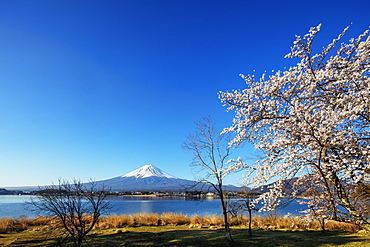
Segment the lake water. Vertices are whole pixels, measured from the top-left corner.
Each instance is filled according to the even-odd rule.
[[[194,198],[174,197],[138,197],[116,196],[114,197],[108,197],[113,206],[113,208],[110,213],[119,215],[124,214],[132,214],[141,212],[156,213],[160,214],[166,212],[182,213],[190,216],[196,214],[201,216],[209,214],[221,214],[220,199],[207,198],[202,200]],[[21,216],[34,217],[38,215],[25,209],[25,202],[30,200],[34,196],[20,195],[0,195],[0,218],[9,217],[16,218]],[[292,201],[288,206],[277,211],[278,214],[283,215],[289,214],[298,215],[303,210],[307,208],[305,205],[301,205],[296,201]]]

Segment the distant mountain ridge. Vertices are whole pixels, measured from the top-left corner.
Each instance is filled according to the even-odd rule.
[[[12,193],[12,192],[2,188],[0,188],[0,195],[11,195]]]
[[[158,168],[152,165],[146,165],[133,171],[121,176],[105,180],[96,181],[99,184],[103,184],[107,187],[114,191],[175,191],[198,190],[213,190],[210,185],[204,184],[198,184],[191,180],[177,178],[172,176]],[[228,185],[223,187],[230,191],[235,191],[239,190],[239,187]]]
[[[97,185],[102,185],[114,192],[122,192],[145,191],[195,191],[193,190],[202,191],[215,191],[209,184],[199,184],[194,181],[185,179],[177,178],[152,165],[145,165],[135,170],[120,176],[104,180],[95,181]],[[27,191],[38,190],[44,186],[23,186],[21,187],[5,187],[5,189],[12,190],[20,190]],[[223,185],[224,189],[227,191],[238,191],[242,188],[231,185]]]

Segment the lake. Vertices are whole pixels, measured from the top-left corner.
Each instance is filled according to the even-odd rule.
[[[140,197],[120,196],[108,197],[113,206],[111,213],[119,215],[124,214],[131,214],[143,212],[154,213],[160,214],[166,212],[182,213],[190,216],[195,214],[201,216],[209,214],[216,214],[221,215],[221,208],[219,199],[208,198],[204,199],[177,197]],[[21,216],[34,217],[38,215],[25,209],[25,202],[30,200],[31,197],[36,198],[35,196],[23,195],[0,195],[0,218],[9,217],[16,218]],[[289,213],[295,215],[301,214],[300,211],[307,209],[307,205],[301,205],[296,201],[292,201],[287,207],[277,210],[277,214],[284,215]]]

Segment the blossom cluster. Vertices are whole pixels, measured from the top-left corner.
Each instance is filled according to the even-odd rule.
[[[370,168],[370,42],[369,29],[347,43],[339,44],[349,27],[318,53],[313,54],[313,42],[322,26],[312,27],[304,37],[297,36],[295,41],[287,58],[299,59],[298,63],[284,71],[278,71],[271,75],[264,74],[258,81],[254,75],[241,75],[247,84],[245,89],[219,93],[219,97],[229,111],[234,111],[235,115],[232,126],[225,129],[224,133],[235,132],[236,136],[229,145],[237,146],[245,141],[253,143],[257,149],[262,150],[265,155],[257,161],[253,169],[255,176],[252,181],[257,184],[265,182],[273,178],[285,179],[306,174],[306,180],[298,179],[294,188],[302,188],[302,184],[307,188],[321,193],[312,193],[310,205],[314,205],[315,212],[319,214],[329,214],[336,217],[340,212],[339,205],[344,208],[354,217],[360,215],[359,201],[351,198],[352,187],[362,184],[369,184],[368,172]],[[275,203],[281,194],[281,183],[279,182],[266,194],[262,195],[265,201]],[[328,204],[333,206],[326,210]]]

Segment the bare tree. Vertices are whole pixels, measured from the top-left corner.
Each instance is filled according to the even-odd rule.
[[[223,178],[227,175],[226,168],[229,157],[231,155],[230,148],[228,145],[230,138],[226,135],[221,135],[217,129],[211,118],[204,118],[203,121],[197,122],[196,125],[197,129],[195,134],[187,136],[187,139],[184,143],[183,148],[186,150],[191,152],[194,156],[192,166],[199,168],[198,173],[204,172],[204,176],[195,182],[211,185],[220,198],[223,214],[227,241],[230,243],[234,242],[232,238],[228,221],[228,214],[226,202],[225,193],[223,186]]]
[[[66,235],[64,242],[70,237],[72,239],[74,246],[81,246],[87,234],[91,231],[101,215],[111,209],[110,202],[106,201],[107,191],[104,186],[99,186],[94,182],[92,181],[86,184],[76,180],[71,183],[64,180],[60,180],[56,186],[55,184],[43,187],[37,194],[37,199],[33,199],[27,203],[30,210],[43,214],[55,217],[65,231]],[[57,243],[61,246],[61,241]]]
[[[248,236],[251,237],[252,235],[252,212],[254,211],[258,211],[260,207],[256,199],[256,193],[255,193],[249,188],[245,188],[239,196],[241,198],[228,203],[229,204],[229,211],[232,216],[236,217],[239,215],[243,215],[247,210],[248,216]]]

